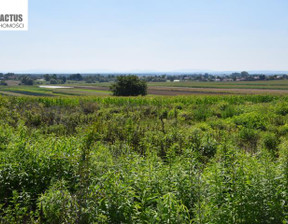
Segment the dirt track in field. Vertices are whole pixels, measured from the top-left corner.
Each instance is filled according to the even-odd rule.
[[[288,90],[282,90],[260,89],[239,89],[211,88],[199,88],[179,87],[148,87],[148,94],[155,95],[164,95],[169,96],[184,95],[205,94],[209,95],[214,94],[218,95],[235,94],[282,94],[280,95],[288,94]],[[109,91],[109,87],[89,86],[75,86],[75,88],[78,88],[96,90]]]

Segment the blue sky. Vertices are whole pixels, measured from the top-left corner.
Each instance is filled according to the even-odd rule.
[[[29,0],[29,32],[0,32],[0,71],[27,72],[96,72],[171,71],[191,71],[204,70],[208,71],[257,70],[288,70],[288,0],[100,0],[60,0]]]

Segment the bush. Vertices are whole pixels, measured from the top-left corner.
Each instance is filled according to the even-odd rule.
[[[60,181],[55,184],[47,191],[40,197],[38,207],[39,205],[39,209],[43,212],[43,217],[41,217],[42,219],[47,220],[48,223],[75,223],[77,219],[78,208],[76,200],[76,198],[70,194],[65,185],[66,185],[64,181]]]
[[[258,132],[255,130],[250,128],[246,128],[244,127],[239,131],[240,145],[243,146],[248,146],[248,148],[253,149],[257,146],[257,144],[259,137]]]
[[[265,131],[266,129],[268,117],[254,111],[249,113],[238,115],[240,116],[233,117],[234,122],[235,124],[240,126],[241,125],[247,128],[254,129],[263,130]]]
[[[270,133],[268,132],[264,134],[263,139],[263,143],[266,148],[270,150],[276,150],[278,146],[279,142],[279,140],[275,134],[274,133]]]

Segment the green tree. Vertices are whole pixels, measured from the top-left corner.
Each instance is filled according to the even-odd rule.
[[[241,74],[242,77],[248,77],[249,75],[250,74],[246,71],[242,71]]]
[[[45,81],[50,81],[51,78],[49,74],[46,74],[42,77],[44,77]]]
[[[21,79],[21,83],[25,85],[33,85],[33,79],[29,76],[23,76]]]
[[[144,81],[139,79],[139,77],[135,75],[130,75],[126,76],[118,76],[115,83],[110,87],[111,91],[112,91],[114,96],[134,96],[143,95],[141,96],[147,95],[147,83]]]
[[[83,79],[82,75],[80,74],[73,74],[71,75],[70,75],[68,79],[71,80],[78,81],[82,81]]]
[[[58,83],[56,79],[50,79],[50,84],[57,84]]]

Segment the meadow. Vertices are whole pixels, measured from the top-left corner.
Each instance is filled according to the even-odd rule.
[[[134,97],[58,96],[0,96],[0,223],[6,223],[218,223],[288,223],[288,97],[277,95],[254,95],[196,96],[189,96],[164,97],[158,96]],[[49,90],[43,89],[43,94],[50,94]]]

